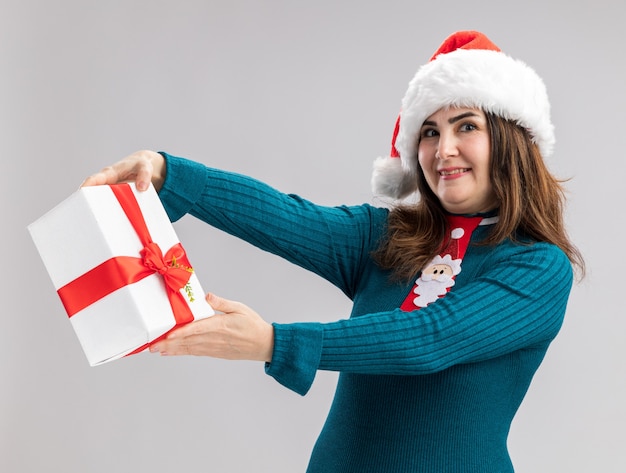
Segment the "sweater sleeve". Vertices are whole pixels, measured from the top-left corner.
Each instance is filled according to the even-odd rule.
[[[572,281],[570,262],[561,251],[552,245],[538,243],[528,246],[507,244],[490,255],[489,268],[473,281],[422,309],[410,313],[397,309],[379,313],[373,313],[325,324],[275,325],[277,358],[265,369],[281,383],[300,393],[312,383],[317,369],[366,374],[419,375],[437,372],[457,364],[478,362],[505,355],[521,349],[548,345],[558,332],[561,326]],[[289,349],[300,342],[303,338],[308,340],[306,349]]]
[[[166,159],[167,170],[165,183],[159,194],[170,219],[174,221],[188,213],[261,249],[280,256],[291,262],[316,273],[340,288],[348,297],[353,297],[362,267],[366,263],[370,252],[377,244],[377,235],[381,234],[379,226],[385,225],[387,210],[366,205],[327,207],[316,205],[296,195],[282,193],[267,185],[246,176],[210,168],[195,162],[161,153]]]

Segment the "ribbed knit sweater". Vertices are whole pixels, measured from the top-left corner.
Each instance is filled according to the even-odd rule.
[[[336,393],[326,422],[311,455],[308,473],[418,472],[438,473],[442,472],[503,473],[514,471],[506,446],[510,424],[549,345],[561,327],[573,278],[570,262],[561,250],[548,243],[517,244],[507,241],[497,246],[473,245],[485,237],[488,226],[475,230],[454,287],[446,296],[415,312],[398,309],[413,286],[391,281],[389,272],[381,270],[369,257],[381,241],[387,225],[388,209],[367,205],[329,207],[316,205],[295,195],[287,195],[251,178],[210,168],[194,162],[162,153],[166,157],[167,179],[159,194],[172,221],[188,213],[233,235],[315,273],[334,284],[354,302],[350,316],[332,323],[273,324],[275,335],[272,362],[266,365],[266,372],[287,388],[304,395],[309,389],[318,370],[340,371]]]

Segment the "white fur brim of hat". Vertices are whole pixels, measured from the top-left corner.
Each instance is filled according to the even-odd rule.
[[[417,182],[417,152],[419,132],[424,121],[439,109],[452,106],[475,107],[513,121],[527,129],[544,158],[550,155],[555,142],[554,129],[550,119],[550,106],[545,85],[535,71],[521,61],[512,58],[501,52],[478,49],[458,49],[449,53],[440,55],[420,68],[412,80],[402,101],[399,130],[394,145],[400,157],[381,157],[375,160],[371,186],[375,194],[401,199],[416,191]]]

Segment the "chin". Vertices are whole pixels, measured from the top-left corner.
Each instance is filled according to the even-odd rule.
[[[457,204],[449,203],[443,203],[444,209],[449,212],[455,214],[473,214],[483,212],[482,208],[475,206],[465,205],[461,203]]]

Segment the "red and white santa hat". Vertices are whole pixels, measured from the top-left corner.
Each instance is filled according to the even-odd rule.
[[[459,31],[448,37],[425,65],[421,66],[411,81],[401,104],[401,110],[394,130],[390,156],[380,157],[375,161],[372,182],[373,193],[398,199],[404,198],[417,190],[417,150],[419,130],[426,119],[441,108],[450,106],[475,107],[516,122],[528,131],[544,157],[551,155],[555,139],[553,126],[550,117],[550,106],[545,86],[541,78],[528,65],[505,54],[485,35],[476,31]]]

